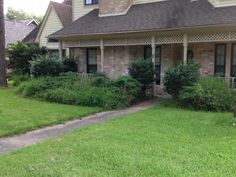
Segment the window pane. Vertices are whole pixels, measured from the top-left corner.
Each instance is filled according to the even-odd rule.
[[[226,45],[222,44],[218,44],[220,45],[216,45],[216,50],[215,54],[216,52],[215,65],[215,74],[223,74],[224,76],[225,72],[225,68],[226,52]]]
[[[97,50],[95,49],[90,49],[88,52],[88,64],[91,65],[96,65],[97,63]]]

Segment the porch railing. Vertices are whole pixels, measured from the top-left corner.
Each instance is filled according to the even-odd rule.
[[[226,77],[226,81],[229,87],[229,88],[234,89],[236,89],[236,77]]]

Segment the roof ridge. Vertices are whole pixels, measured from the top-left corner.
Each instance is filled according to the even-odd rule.
[[[50,1],[51,4],[55,4],[64,6],[73,7],[70,5],[66,4],[53,1]]]

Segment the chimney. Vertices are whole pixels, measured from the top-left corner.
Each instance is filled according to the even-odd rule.
[[[101,17],[104,16],[121,15],[125,14],[131,5],[133,1],[134,0],[99,0],[99,14]]]

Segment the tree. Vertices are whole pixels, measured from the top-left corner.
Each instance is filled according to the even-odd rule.
[[[34,19],[38,22],[41,22],[43,17],[41,16],[37,16],[33,14],[29,14],[22,10],[16,10],[11,7],[9,8],[8,9],[6,14],[6,18],[10,20],[23,20],[30,19]]]
[[[5,28],[4,15],[4,11],[3,0],[0,0],[0,86],[5,87],[7,87],[6,70],[5,51]]]

